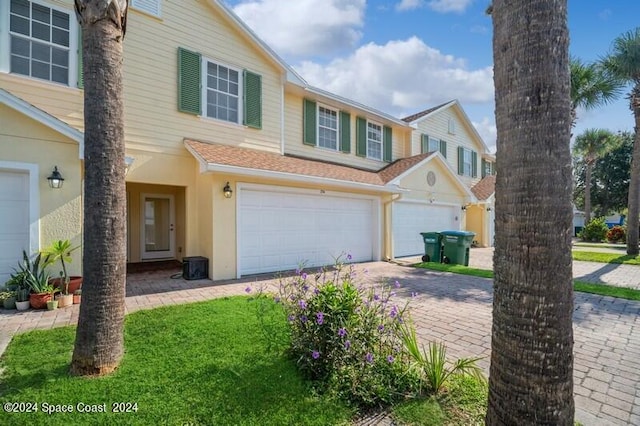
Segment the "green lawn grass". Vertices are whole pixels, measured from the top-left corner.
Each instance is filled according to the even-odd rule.
[[[613,286],[602,284],[596,284],[575,280],[574,283],[574,289],[575,291],[614,297],[632,300],[640,300],[640,291],[632,289]],[[457,265],[433,263],[419,263],[412,266],[425,269],[449,272],[485,278],[493,278],[493,271],[482,269],[472,268],[461,265]]]
[[[583,261],[617,264],[640,265],[640,255],[639,257],[614,253],[594,252],[573,250],[572,255],[574,260]]]
[[[293,361],[284,355],[284,341],[265,336],[258,319],[256,301],[247,297],[233,297],[205,302],[140,311],[127,316],[125,326],[125,355],[118,370],[110,376],[89,379],[68,376],[75,335],[75,327],[33,331],[15,336],[0,360],[0,370],[4,369],[0,382],[0,404],[11,402],[37,403],[38,413],[1,413],[1,425],[318,425],[349,425],[357,413],[344,403],[313,392],[311,383],[302,378]],[[478,398],[478,385],[454,379],[449,391],[441,396],[404,403],[392,408],[393,417],[412,419],[428,412],[440,413],[429,423],[415,423],[409,420],[407,424],[473,424],[468,420],[484,416],[486,396]],[[260,310],[266,316],[270,332],[281,336],[287,333],[285,318],[274,315],[275,309]],[[113,403],[135,403],[136,412],[112,413]],[[79,403],[105,409],[107,413],[79,413]],[[45,414],[47,407],[71,406],[73,412]]]

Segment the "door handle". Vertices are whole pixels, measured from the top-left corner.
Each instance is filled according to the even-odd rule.
[[[170,231],[174,231],[174,224],[170,224]]]

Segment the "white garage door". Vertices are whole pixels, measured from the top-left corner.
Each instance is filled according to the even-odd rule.
[[[307,267],[334,264],[334,258],[343,253],[351,254],[353,261],[368,261],[374,259],[374,242],[376,238],[377,221],[374,220],[374,200],[305,192],[279,192],[271,188],[263,190],[257,189],[241,188],[239,198],[238,227],[239,269],[240,275],[296,269],[303,261]]]
[[[420,233],[424,232],[450,230],[455,230],[459,229],[459,222],[454,219],[461,213],[451,206],[441,206],[430,204],[424,204],[401,202],[397,202],[393,204],[392,220],[394,252],[394,257],[410,256],[424,254],[424,243]]]
[[[30,233],[29,220],[29,174],[25,172],[0,171],[0,285],[4,284],[17,264],[22,258],[22,249],[29,250]]]

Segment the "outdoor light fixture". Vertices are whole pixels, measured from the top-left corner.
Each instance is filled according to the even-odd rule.
[[[231,198],[233,192],[229,184],[229,182],[227,182],[223,189],[224,197],[227,198]]]
[[[466,211],[467,207],[466,205],[462,205],[461,208],[462,211]]]
[[[60,173],[57,168],[57,166],[54,166],[54,169],[52,173],[47,179],[51,188],[58,189],[62,187],[63,185],[64,179]]]
[[[487,213],[488,212],[492,211],[492,209],[489,205],[486,209]]]

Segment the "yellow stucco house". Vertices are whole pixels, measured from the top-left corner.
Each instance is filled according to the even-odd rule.
[[[158,0],[134,0],[130,1],[124,63],[127,204],[127,256],[130,263],[203,256],[209,259],[209,278],[222,279],[295,268],[303,260],[310,266],[333,263],[334,257],[347,252],[357,262],[420,254],[424,248],[419,232],[449,229],[468,229],[478,233],[478,244],[490,245],[491,188],[482,177],[493,175],[493,158],[456,100],[402,120],[309,85],[218,0],[174,2]],[[80,65],[79,34],[71,0],[3,0],[0,4],[0,282],[5,280],[24,249],[33,253],[56,239],[70,239],[78,245],[82,242],[83,138],[83,95]],[[51,188],[48,179],[56,168],[65,180],[61,188]],[[82,263],[78,259],[70,266],[78,273]]]

